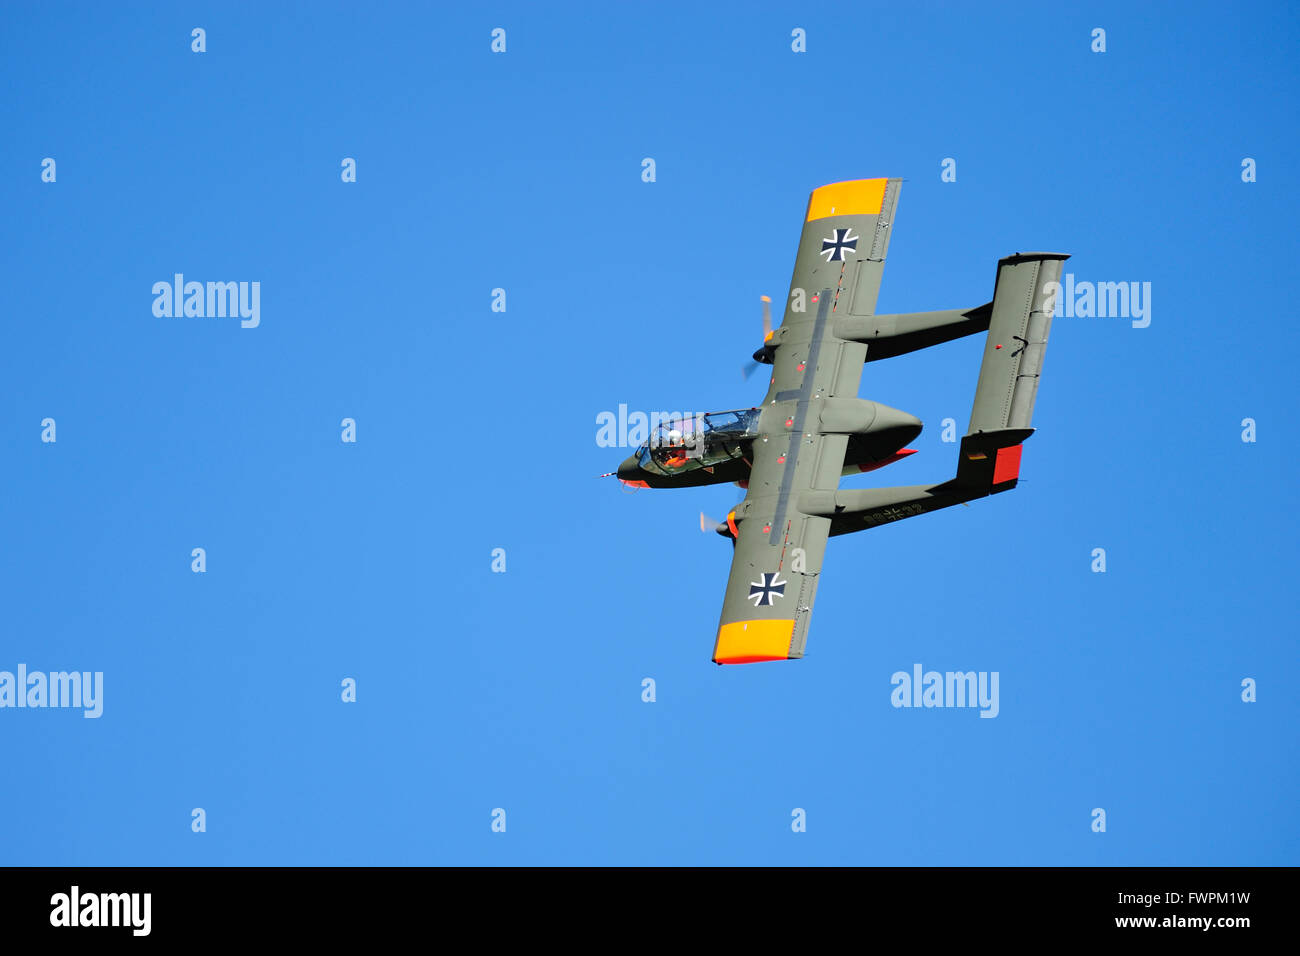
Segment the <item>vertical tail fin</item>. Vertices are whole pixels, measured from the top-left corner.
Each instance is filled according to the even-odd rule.
[[[961,444],[957,484],[992,492],[1013,489],[1018,479],[1021,444],[1033,431],[1031,421],[1056,297],[1048,286],[1059,282],[1062,264],[1068,255],[1049,253],[1031,253],[1012,255],[999,261],[991,318],[968,431]]]

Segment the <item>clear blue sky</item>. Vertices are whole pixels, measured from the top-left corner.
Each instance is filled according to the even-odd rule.
[[[1285,5],[971,4],[929,5],[389,5],[10,5],[0,31],[0,200],[7,309],[0,372],[2,669],[103,671],[105,713],[0,709],[0,862],[25,864],[464,863],[1297,864],[1296,427],[1297,18]],[[731,550],[696,524],[739,500],[734,486],[628,495],[606,478],[627,452],[595,444],[601,410],[717,410],[753,405],[767,385],[738,371],[758,343],[758,296],[784,297],[808,191],[828,181],[905,176],[879,307],[886,312],[973,306],[990,298],[997,257],[1024,250],[1066,251],[1077,280],[1151,282],[1153,320],[1058,318],[1016,492],[831,542],[804,661],[718,669],[709,661]],[[982,343],[975,338],[867,367],[861,393],[924,419],[917,455],[852,485],[942,481],[956,465],[939,423],[966,424]],[[890,707],[891,674],[923,667],[1000,672],[1000,715]],[[153,316],[151,286],[180,271],[190,279],[261,282],[261,323]],[[507,29],[507,53],[489,52],[491,28]],[[191,28],[207,29],[207,53],[191,53]],[[358,182],[340,182],[342,158],[357,159]],[[1258,161],[1258,183],[1241,182],[1242,158]],[[790,52],[793,28],[807,30],[808,53]],[[1090,52],[1092,28],[1107,30],[1107,52]],[[807,810],[808,832],[791,833],[792,809]],[[957,159],[957,183],[939,181],[945,157]],[[642,158],[657,160],[657,183],[641,182]],[[207,573],[191,573],[194,547],[207,549]],[[1240,701],[1245,677],[1258,681],[1258,703]],[[357,443],[340,441],[342,418],[357,421]],[[57,182],[40,181],[42,158],[57,160]],[[358,681],[357,703],[339,700],[345,677]],[[207,811],[207,833],[190,832],[194,807]],[[1094,807],[1107,810],[1107,833],[1090,831]],[[489,309],[495,287],[508,290],[505,314]],[[507,810],[506,834],[489,829],[495,807]]]

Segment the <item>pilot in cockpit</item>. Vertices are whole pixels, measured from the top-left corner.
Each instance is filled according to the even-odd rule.
[[[689,461],[685,446],[685,442],[682,432],[674,426],[663,434],[662,445],[667,449],[663,462],[666,468],[681,468]]]

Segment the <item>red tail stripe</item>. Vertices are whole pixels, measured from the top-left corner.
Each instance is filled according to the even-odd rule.
[[[1018,476],[1023,445],[1014,445],[1014,446],[999,448],[996,456],[993,480],[994,485],[1018,479]]]

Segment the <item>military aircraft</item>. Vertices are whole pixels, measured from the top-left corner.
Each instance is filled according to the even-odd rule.
[[[734,482],[747,490],[744,500],[714,530],[733,541],[733,559],[712,658],[719,665],[802,658],[828,537],[874,527],[1009,490],[1017,486],[1023,442],[1035,431],[1030,426],[1055,300],[1064,254],[1018,253],[999,260],[992,301],[969,309],[881,315],[874,313],[902,180],[881,178],[835,183],[814,189],[809,200],[781,327],[771,330],[768,304],[764,302],[765,336],[753,360],[773,367],[770,387],[760,406],[664,422],[612,475],[634,487],[667,488]],[[864,363],[893,357],[980,332],[988,332],[967,434],[961,439],[955,477],[938,484],[840,491],[841,476],[882,467],[912,453],[904,447],[922,431],[922,422],[906,412],[857,397]]]

